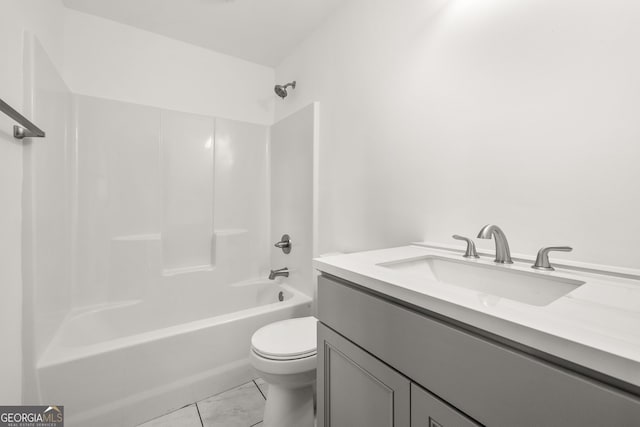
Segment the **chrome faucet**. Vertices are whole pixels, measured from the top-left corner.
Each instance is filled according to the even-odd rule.
[[[504,232],[497,226],[488,224],[481,229],[477,237],[484,239],[490,239],[493,237],[494,241],[495,239],[496,255],[494,262],[504,264],[511,264],[513,263],[510,252],[509,246]]]
[[[269,280],[273,280],[277,277],[288,277],[289,275],[289,271],[287,267],[285,267],[280,269],[274,270],[270,270],[269,279]]]

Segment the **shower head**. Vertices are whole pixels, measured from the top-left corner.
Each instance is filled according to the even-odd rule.
[[[294,89],[295,89],[296,85],[296,81],[294,81],[283,85],[276,85],[274,88],[275,93],[280,97],[283,99],[288,95],[286,88],[290,86]]]

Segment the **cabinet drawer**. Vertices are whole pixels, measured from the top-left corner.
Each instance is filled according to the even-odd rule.
[[[595,426],[637,427],[640,423],[640,399],[634,396],[462,330],[418,312],[398,305],[325,276],[320,276],[318,291],[318,317],[323,322],[406,376],[484,425],[493,426],[581,426]]]
[[[416,384],[411,384],[411,427],[479,427],[479,425],[437,398]]]

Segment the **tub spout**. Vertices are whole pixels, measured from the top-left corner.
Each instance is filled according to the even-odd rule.
[[[281,276],[284,277],[288,277],[289,275],[289,271],[287,267],[286,267],[279,269],[275,270],[271,270],[269,276],[269,280],[273,280],[277,277]]]

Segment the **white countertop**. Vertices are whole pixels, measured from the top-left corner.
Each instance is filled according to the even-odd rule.
[[[423,278],[390,269],[378,264],[432,255],[461,259],[460,254],[451,250],[420,246],[416,244],[402,247],[317,258],[313,265],[320,271],[355,283],[385,295],[471,326],[533,349],[620,382],[637,394],[640,388],[640,276],[635,276],[628,271],[611,269],[611,274],[597,273],[601,266],[590,271],[580,264],[578,269],[565,265],[554,272],[536,272],[541,275],[552,275],[586,282],[585,284],[545,306],[535,306]],[[531,262],[517,261],[513,264],[499,267],[531,272]],[[484,256],[477,260],[467,262],[493,264],[492,257]]]

